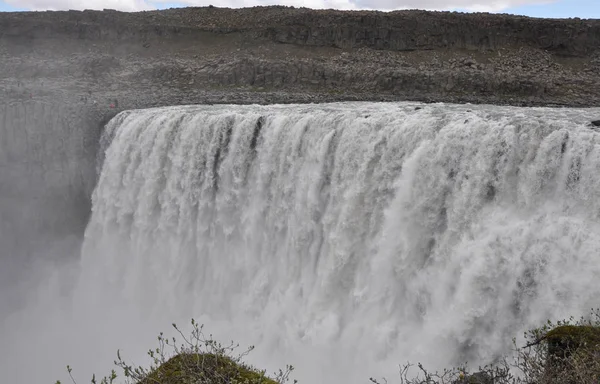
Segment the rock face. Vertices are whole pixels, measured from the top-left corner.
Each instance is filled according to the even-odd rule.
[[[192,102],[292,102],[346,100],[410,100],[528,105],[556,105],[591,106],[600,104],[600,20],[559,19],[538,19],[505,15],[412,11],[391,12],[314,10],[279,6],[236,9],[211,7],[132,13],[111,11],[0,13],[0,82],[7,98],[19,94],[35,98],[58,90],[106,104],[108,98],[119,98],[125,108]]]
[[[415,11],[378,12],[366,11],[322,11],[300,8],[275,6],[234,9],[212,7],[180,9],[130,14],[113,11],[96,12],[92,11],[81,12],[23,13],[2,17],[0,24],[3,37],[14,37],[23,39],[72,37],[88,40],[128,40],[151,39],[158,37],[171,38],[184,36],[197,38],[204,32],[224,34],[245,33],[257,37],[263,37],[276,43],[355,49],[360,47],[396,51],[433,50],[440,49],[493,50],[513,46],[527,46],[567,56],[584,56],[594,52],[600,44],[600,23],[595,20],[570,19],[566,20],[538,19],[505,15]]]
[[[494,50],[509,46],[527,46],[546,50],[564,55],[586,55],[595,50],[600,40],[600,25],[596,22],[577,20],[562,21],[554,20],[542,20],[523,17],[500,16],[487,14],[461,14],[445,12],[426,12],[404,11],[389,13],[359,12],[348,13],[342,12],[318,12],[307,10],[295,10],[282,17],[278,28],[268,28],[267,36],[276,42],[317,46],[331,46],[341,48],[356,48],[361,47],[397,51],[449,49],[482,50]]]

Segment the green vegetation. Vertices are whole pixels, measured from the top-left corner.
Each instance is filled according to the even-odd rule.
[[[596,384],[600,383],[600,326],[591,324],[583,324],[575,325],[565,324],[553,328],[545,334],[545,342],[547,349],[546,369],[544,379],[550,383],[569,383],[578,384],[583,383]]]
[[[547,332],[545,336],[548,344],[548,355],[560,358],[567,358],[575,351],[579,351],[596,348],[600,345],[600,327],[589,325],[562,325],[554,328]]]
[[[514,354],[512,359],[504,358],[499,364],[482,367],[470,373],[467,365],[432,373],[420,364],[416,373],[412,372],[413,366],[409,364],[400,367],[399,384],[600,384],[600,310],[593,310],[589,318],[571,319],[555,323],[549,322],[545,325],[525,333],[526,346],[519,347],[513,338]],[[162,333],[158,336],[159,346],[147,353],[154,361],[148,369],[126,363],[117,351],[118,360],[114,362],[122,371],[126,383],[143,384],[282,384],[288,382],[293,366],[287,366],[285,370],[280,370],[271,379],[264,372],[245,364],[241,361],[254,347],[250,347],[241,354],[233,354],[240,345],[231,344],[224,346],[203,334],[202,327],[192,320],[192,336],[185,336],[174,323],[173,327],[183,339],[183,344],[177,344],[175,338],[167,339]],[[101,379],[99,384],[116,384],[117,375],[114,369],[110,375]],[[371,379],[374,384],[388,383],[387,379]],[[97,384],[94,376],[91,384]],[[71,368],[67,367],[70,376]],[[76,383],[72,375],[71,380]]]
[[[238,364],[229,357],[212,353],[198,354],[200,353],[182,353],[171,358],[166,362],[150,372],[146,377],[139,381],[140,384],[178,384],[203,382],[212,383],[253,384],[278,384],[275,381],[265,376],[264,372],[260,372],[243,364]]]
[[[505,357],[499,364],[481,367],[476,372],[470,372],[467,365],[460,367],[432,373],[418,363],[418,373],[412,374],[412,366],[408,364],[401,367],[399,380],[400,384],[600,384],[600,309],[592,310],[589,317],[576,320],[572,318],[554,323],[549,321],[544,326],[529,331],[524,334],[526,345],[520,347],[513,338],[514,353],[512,358]],[[372,383],[388,383],[386,379],[379,380],[371,378]]]
[[[203,332],[203,326],[192,319],[192,328],[191,335],[187,336],[173,323],[173,327],[181,337],[183,342],[178,344],[175,337],[169,339],[164,337],[163,332],[158,335],[158,347],[147,351],[153,362],[149,368],[132,365],[123,360],[120,351],[117,351],[117,360],[113,363],[122,370],[125,383],[142,384],[283,384],[289,381],[289,375],[294,370],[290,364],[285,369],[275,373],[272,378],[267,376],[265,371],[259,370],[242,362],[242,359],[254,348],[251,347],[238,354],[234,353],[240,345],[232,343],[223,345],[212,339],[212,336],[206,337]],[[91,384],[116,384],[118,376],[114,369],[110,375],[97,381],[94,375],[91,380]],[[71,367],[66,366],[73,384],[78,384],[73,376]],[[62,384],[58,380],[55,384]]]

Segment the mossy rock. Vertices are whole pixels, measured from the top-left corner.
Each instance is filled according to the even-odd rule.
[[[452,384],[493,384],[494,382],[493,378],[489,373],[481,371],[482,372],[477,372],[467,376],[463,376],[457,380],[452,382]]]
[[[548,358],[546,362],[543,382],[550,383],[570,384],[597,383],[597,378],[600,377],[600,366],[597,361],[600,361],[600,327],[588,325],[566,325],[559,326],[547,332],[545,338],[548,348]]]
[[[145,379],[141,380],[138,384],[196,384],[200,383],[207,384],[278,384],[275,381],[267,377],[264,373],[244,364],[238,363],[225,355],[213,354],[209,354],[183,353],[175,356],[151,372]]]
[[[554,328],[546,334],[546,340],[548,344],[548,354],[553,357],[564,358],[571,356],[577,350],[584,350],[590,352],[595,352],[600,351],[600,327],[583,325],[579,326],[571,325],[565,325]]]

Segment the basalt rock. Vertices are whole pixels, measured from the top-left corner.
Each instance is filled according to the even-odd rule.
[[[109,105],[106,100],[117,98],[131,108],[205,101],[207,95],[227,94],[223,102],[291,102],[347,100],[408,100],[528,105],[600,106],[600,20],[542,19],[506,15],[413,11],[390,12],[317,10],[276,6],[238,9],[210,7],[131,13],[112,11],[89,11],[0,13],[0,98],[37,97],[54,92],[74,94]],[[240,101],[240,93],[251,95]]]

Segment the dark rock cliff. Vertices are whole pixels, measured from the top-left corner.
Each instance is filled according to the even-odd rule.
[[[184,100],[203,102],[221,92],[231,93],[224,101],[319,101],[335,99],[390,100],[406,99],[430,101],[475,102],[528,105],[558,105],[591,106],[599,103],[600,45],[600,20],[559,19],[539,19],[506,15],[413,11],[390,12],[314,10],[288,7],[259,7],[240,9],[205,7],[134,13],[110,11],[0,13],[0,81],[7,93],[23,91],[37,96],[58,90],[71,94],[119,97],[141,107],[156,104],[156,100],[170,93],[168,104],[178,104]],[[241,99],[231,92],[249,92],[252,96]],[[264,93],[285,93],[265,99]],[[150,98],[140,101],[139,92]]]
[[[0,18],[0,36],[24,39],[72,37],[89,40],[141,40],[154,38],[197,37],[201,31],[216,33],[249,33],[254,36],[264,37],[276,43],[343,48],[355,48],[364,47],[376,49],[399,51],[450,49],[483,50],[494,50],[506,47],[528,46],[567,56],[584,56],[596,51],[600,45],[600,21],[576,19],[542,19],[496,14],[465,14],[452,12],[399,11],[389,13],[366,11],[320,11],[303,8],[283,7],[260,7],[237,9],[207,7],[148,12],[133,14],[113,11],[55,12],[2,14]]]
[[[298,12],[292,13],[284,19],[280,26],[267,28],[267,35],[274,41],[283,43],[350,48],[366,47],[376,49],[401,51],[448,49],[483,50],[494,50],[505,47],[525,46],[547,50],[562,55],[583,56],[595,51],[600,43],[600,22],[596,20],[551,20],[488,14],[465,14],[442,12],[403,11],[387,13],[357,12],[353,13],[335,12],[323,13],[312,11]]]

